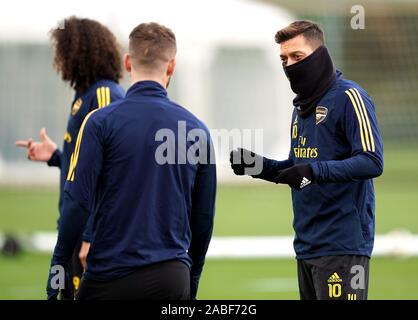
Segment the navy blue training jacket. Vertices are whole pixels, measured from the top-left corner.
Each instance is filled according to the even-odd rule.
[[[83,277],[98,281],[108,281],[126,276],[142,266],[170,260],[180,260],[191,268],[191,294],[195,296],[206,253],[212,233],[215,204],[216,182],[216,168],[213,151],[209,130],[201,121],[184,108],[169,100],[166,90],[158,83],[151,81],[140,81],[131,86],[124,98],[112,103],[108,107],[94,111],[87,115],[81,127],[68,172],[64,195],[64,203],[58,238],[50,266],[60,265],[66,268],[78,238],[83,230],[89,215],[93,214],[92,225],[91,247],[87,259],[87,269]],[[48,297],[56,294],[48,282]],[[165,163],[161,161],[161,150],[164,157]],[[175,150],[174,155],[166,150]],[[180,160],[187,157],[186,162]]]
[[[383,173],[383,146],[373,101],[366,92],[357,83],[343,78],[342,73],[337,71],[337,80],[318,103],[315,111],[304,119],[298,116],[294,109],[291,126],[291,148],[288,160],[280,161],[265,158],[261,178],[273,182],[278,171],[297,164],[308,164],[312,167],[316,183],[298,191],[292,189],[292,196],[294,215],[293,225],[295,232],[294,247],[297,259],[305,259],[333,255],[362,255],[370,257],[373,249],[375,228],[375,199],[373,179]]]

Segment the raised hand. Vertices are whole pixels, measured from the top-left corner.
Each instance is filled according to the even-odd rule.
[[[24,140],[20,140],[16,141],[16,146],[21,147],[27,148],[27,156],[29,160],[46,162],[50,159],[57,148],[57,146],[48,136],[44,127],[40,131],[40,142],[34,142],[33,139]]]
[[[237,150],[231,151],[230,155],[230,159],[231,167],[236,175],[256,175],[261,173],[263,162],[263,157],[249,150],[241,148],[237,148]]]

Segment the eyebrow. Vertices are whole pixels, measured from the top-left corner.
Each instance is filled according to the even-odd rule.
[[[299,51],[294,51],[289,53],[288,56],[292,56],[298,54],[302,54],[304,55],[305,53],[301,51],[297,50]],[[280,57],[286,57],[286,55],[282,55],[281,53]]]

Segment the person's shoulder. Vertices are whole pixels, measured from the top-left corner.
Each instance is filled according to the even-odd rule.
[[[341,77],[337,79],[336,88],[336,99],[339,100],[345,101],[349,101],[352,99],[358,99],[362,98],[364,99],[371,100],[370,96],[364,88],[356,82],[342,77]]]
[[[339,77],[337,80],[336,88],[335,101],[334,106],[339,107],[336,109],[340,110],[340,114],[346,115],[347,114],[355,114],[364,110],[373,111],[375,108],[373,100],[364,88],[355,81]]]
[[[86,117],[91,124],[92,125],[96,126],[100,126],[105,122],[107,118],[109,118],[120,105],[123,104],[124,99],[120,99],[111,103],[107,106],[102,108],[98,108],[91,111]]]
[[[109,80],[99,80],[90,85],[86,91],[81,94],[78,94],[79,99],[76,101],[78,104],[87,105],[88,108],[84,108],[85,112],[87,113],[97,108],[101,108],[108,105],[113,102],[125,97],[125,92],[123,88],[117,83],[113,81]]]
[[[90,91],[94,92],[98,89],[103,87],[108,88],[109,88],[112,90],[117,90],[124,91],[122,87],[121,87],[119,83],[112,80],[106,79],[99,79],[90,86],[89,89]]]
[[[105,79],[101,79],[93,83],[87,90],[84,94],[86,98],[91,98],[92,101],[96,100],[101,101],[105,105],[107,100],[114,101],[124,97],[125,95],[125,90],[117,82],[110,80]]]
[[[122,105],[126,102],[124,98],[122,98],[112,102],[108,105],[104,107],[93,110],[94,114],[95,114],[94,118],[97,119],[104,119],[110,116]]]
[[[205,123],[200,119],[193,113],[185,107],[171,100],[169,100],[169,102],[176,111],[177,112],[188,122],[188,126],[191,128],[196,129],[201,129],[206,131],[209,132],[209,130]]]
[[[118,83],[114,81],[108,80],[103,80],[103,86],[107,87],[109,88],[112,95],[117,96],[120,98],[124,97],[126,93],[122,86]]]

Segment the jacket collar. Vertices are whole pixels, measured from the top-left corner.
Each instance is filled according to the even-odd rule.
[[[147,80],[145,81],[139,81],[133,84],[128,90],[126,94],[127,97],[134,94],[138,94],[148,96],[152,96],[167,97],[167,92],[165,88],[160,84],[155,81]]]

